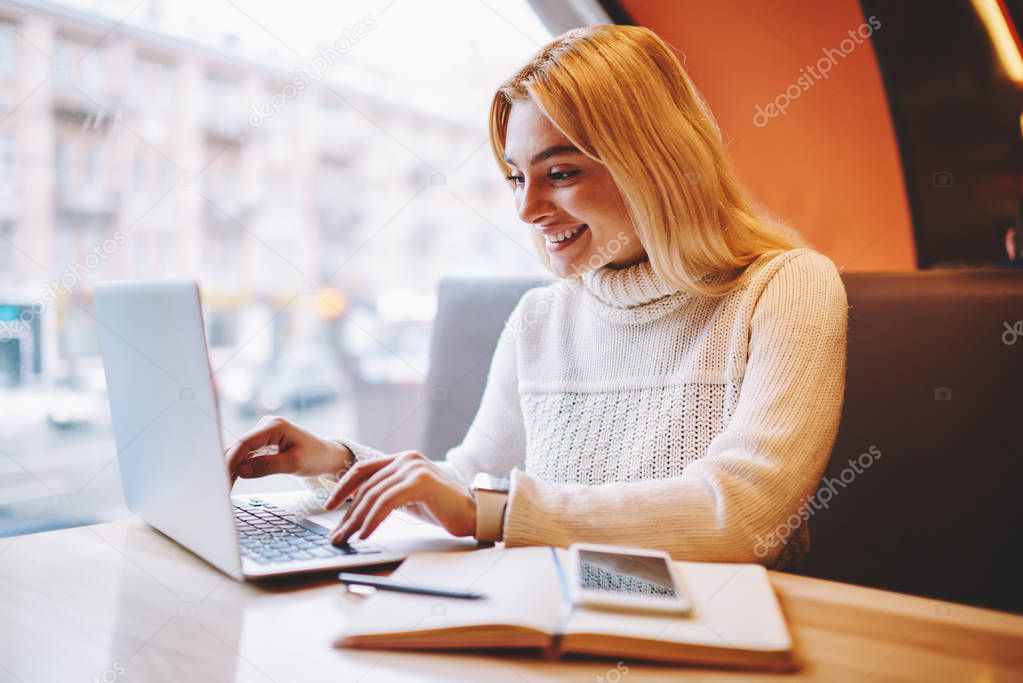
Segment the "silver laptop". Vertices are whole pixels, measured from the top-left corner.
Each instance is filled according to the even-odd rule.
[[[194,281],[100,283],[95,286],[95,306],[123,491],[127,506],[142,519],[227,574],[241,579],[397,562],[414,552],[474,548],[476,541],[452,537],[439,528],[398,511],[391,514],[366,542],[334,546],[328,541],[331,521],[315,514],[311,493],[271,494],[255,497],[230,496],[231,482],[225,463],[217,400],[207,350],[198,286]]]

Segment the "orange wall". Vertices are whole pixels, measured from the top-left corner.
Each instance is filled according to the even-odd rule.
[[[916,268],[910,217],[894,132],[875,55],[867,38],[844,58],[837,55],[827,79],[818,80],[791,102],[786,113],[754,123],[757,104],[764,108],[803,74],[800,70],[822,58],[824,48],[839,49],[841,42],[866,21],[857,0],[623,0],[619,2],[637,24],[650,27],[674,46],[721,128],[737,171],[755,201],[799,230],[814,248],[829,256],[842,270],[912,270]]]

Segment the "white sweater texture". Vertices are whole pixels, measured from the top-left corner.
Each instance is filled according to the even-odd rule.
[[[750,265],[734,290],[718,299],[681,292],[659,278],[648,260],[622,270],[605,267],[527,291],[509,317],[495,350],[480,406],[462,443],[448,452],[441,466],[467,486],[478,471],[512,477],[504,523],[505,545],[566,545],[577,541],[662,549],[681,560],[760,563],[777,569],[794,568],[810,549],[806,516],[833,448],[842,409],[846,362],[847,304],[844,286],[832,261],[810,249],[797,249],[763,257]],[[342,437],[357,459],[381,457],[381,451]]]

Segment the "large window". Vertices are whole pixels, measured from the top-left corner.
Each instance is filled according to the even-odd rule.
[[[0,75],[7,75],[13,73],[17,67],[17,62],[15,48],[15,35],[14,26],[12,23],[0,20]]]
[[[0,184],[18,189],[0,193],[0,427],[0,536],[124,515],[92,304],[93,283],[113,279],[190,278],[200,280],[226,441],[231,443],[263,413],[282,414],[321,434],[346,434],[386,449],[416,448],[422,425],[422,394],[436,287],[442,276],[538,275],[544,272],[490,155],[486,132],[487,109],[494,87],[550,37],[525,1],[451,3],[443,17],[433,3],[392,0],[341,2],[238,3],[182,0],[171,3],[73,2],[40,6],[0,1]],[[242,482],[242,490],[295,487],[296,480]]]
[[[9,133],[0,133],[0,181],[6,182],[10,182],[14,180],[16,176],[16,172],[15,163],[16,159],[15,152],[15,140],[13,135]]]

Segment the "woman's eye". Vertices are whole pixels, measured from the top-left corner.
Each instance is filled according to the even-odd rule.
[[[548,174],[548,178],[553,182],[558,183],[566,181],[579,173],[578,169],[568,171],[553,171]],[[511,174],[506,176],[506,181],[510,183],[515,187],[520,187],[524,185],[525,180],[524,176]]]
[[[570,171],[553,171],[549,174],[549,178],[553,181],[557,182],[561,182],[570,178],[578,174],[580,172],[577,170],[572,170]]]

